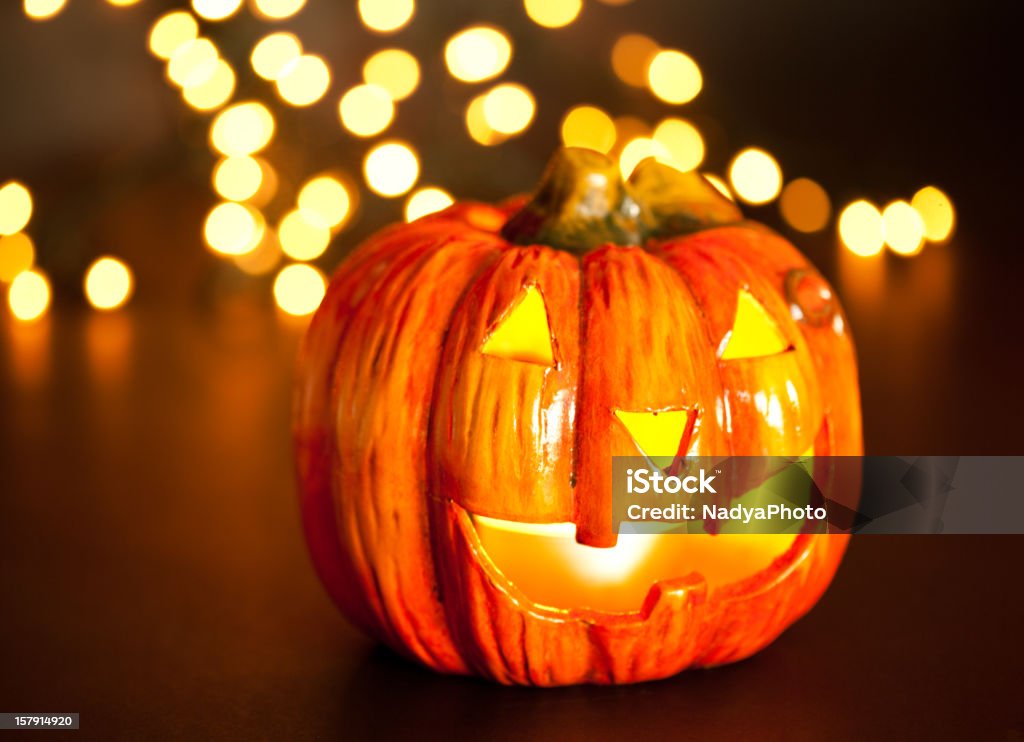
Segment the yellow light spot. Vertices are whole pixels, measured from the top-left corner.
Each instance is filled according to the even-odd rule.
[[[717,191],[727,198],[734,201],[735,199],[726,182],[720,177],[711,173],[702,173],[702,176],[715,187]]]
[[[42,316],[49,306],[51,293],[49,283],[45,276],[37,270],[28,270],[20,273],[11,282],[8,292],[8,304],[13,316],[22,321],[32,321]]]
[[[187,104],[198,111],[209,111],[217,109],[228,101],[234,92],[236,80],[235,74],[229,63],[222,59],[217,59],[212,75],[204,82],[196,86],[186,87],[183,91],[183,97]]]
[[[287,66],[302,55],[302,46],[297,37],[290,33],[284,32],[270,33],[261,39],[254,47],[250,57],[251,64],[256,74],[267,80],[273,81],[279,78]]]
[[[657,52],[651,60],[647,69],[647,80],[652,92],[660,99],[671,104],[684,104],[694,99],[699,93],[702,87],[702,76],[698,66],[691,57],[677,50],[663,50]]]
[[[737,300],[737,306],[733,325],[721,355],[721,360],[726,361],[763,357],[779,354],[787,350],[790,346],[763,305],[746,290],[739,290]]]
[[[269,272],[277,265],[281,258],[281,253],[276,234],[273,230],[265,230],[263,238],[254,250],[239,256],[234,256],[230,259],[242,271],[251,275],[263,275]]]
[[[194,17],[186,11],[174,11],[162,15],[152,26],[149,34],[148,43],[150,51],[158,58],[168,60],[183,45],[198,38],[198,24]]]
[[[660,162],[669,163],[671,158],[667,149],[659,142],[653,139],[645,137],[637,137],[628,142],[623,148],[619,157],[619,166],[623,179],[628,178],[639,163],[650,157],[654,157]]]
[[[361,19],[365,26],[371,30],[381,33],[392,33],[404,27],[411,19],[415,10],[414,0],[358,0],[358,11]]]
[[[66,0],[24,0],[23,8],[26,15],[33,20],[46,20],[55,16],[65,7]]]
[[[403,100],[413,93],[419,84],[420,76],[419,64],[413,55],[401,49],[385,49],[374,54],[364,63],[363,70],[364,81],[369,84],[378,86],[386,90],[394,101]]]
[[[369,188],[377,194],[387,197],[399,196],[409,191],[415,183],[419,174],[419,164],[417,156],[410,146],[404,143],[392,141],[378,145],[367,154],[364,163],[364,172]]]
[[[483,26],[475,26],[466,29],[453,36],[447,43],[445,49],[445,59],[449,71],[455,78],[465,82],[478,82],[489,79],[501,74],[509,64],[512,53],[512,46],[507,36],[495,28]]]
[[[306,213],[299,210],[294,210],[285,215],[278,226],[278,239],[282,250],[284,254],[296,260],[305,261],[315,259],[324,253],[330,241],[330,232],[328,228],[314,223],[306,217]]]
[[[133,288],[133,278],[130,269],[120,260],[110,257],[103,257],[92,263],[86,273],[84,284],[85,295],[90,304],[94,307],[101,310],[110,310],[122,306],[130,298]]]
[[[394,116],[394,106],[391,97],[385,88],[372,84],[362,84],[352,88],[344,94],[339,104],[339,113],[343,126],[357,136],[367,137],[379,134],[389,126]]]
[[[131,6],[137,4],[141,0],[106,0],[111,5],[117,7],[126,7]]]
[[[850,251],[859,256],[869,256],[878,254],[884,246],[883,218],[875,206],[863,199],[849,204],[841,213],[838,221],[840,238]]]
[[[814,181],[807,178],[799,178],[792,181],[783,189],[779,203],[779,207],[784,220],[795,230],[806,233],[821,231],[828,223],[831,212],[831,204],[828,196],[824,189]]]
[[[518,134],[526,129],[532,121],[535,111],[535,103],[532,94],[523,86],[511,83],[507,83],[496,86],[484,96],[483,113],[488,126],[499,134],[510,135]]]
[[[249,203],[257,207],[262,207],[272,201],[277,192],[278,182],[277,174],[273,167],[266,160],[257,157],[256,160],[260,167],[262,175],[260,186],[258,191],[248,199]]]
[[[565,146],[582,147],[605,153],[609,152],[615,144],[616,138],[616,132],[614,123],[610,116],[601,109],[587,105],[581,105],[570,110],[563,119],[561,127],[561,137]]]
[[[639,34],[627,34],[620,37],[612,47],[612,66],[615,73],[623,82],[635,87],[644,87],[647,83],[647,74],[649,65],[659,50],[659,45],[649,37]]]
[[[312,266],[305,264],[293,264],[285,267],[280,271],[274,281],[273,292],[278,307],[288,314],[295,316],[306,316],[316,311],[322,301],[326,291],[326,281],[322,273]]]
[[[29,190],[23,185],[16,181],[9,181],[0,187],[0,235],[11,235],[22,230],[28,223],[31,218],[33,210],[33,202]]]
[[[219,21],[227,19],[236,13],[241,6],[243,0],[192,0],[192,5],[194,12],[202,18],[212,21]]]
[[[955,212],[951,200],[939,188],[928,186],[918,191],[914,196],[911,203],[914,208],[920,215],[924,223],[925,236],[929,241],[938,242],[948,239],[952,233],[955,223]]]
[[[761,204],[769,202],[779,194],[782,182],[782,171],[775,159],[765,151],[754,148],[749,148],[740,152],[733,160],[729,169],[729,179],[736,194],[743,200],[751,204]]]
[[[554,366],[554,360],[550,329],[546,307],[542,296],[535,286],[529,286],[508,312],[490,331],[484,342],[481,352],[486,355],[502,359],[518,361],[549,367]]]
[[[268,109],[261,103],[251,101],[235,104],[221,111],[213,121],[210,135],[212,147],[227,156],[248,155],[263,149],[273,137],[275,126],[274,118]]]
[[[411,222],[427,215],[441,211],[455,202],[451,195],[442,189],[434,187],[425,187],[414,192],[408,199],[405,206],[405,221]]]
[[[684,408],[656,411],[635,411],[615,410],[614,414],[630,435],[641,454],[648,457],[676,456],[683,442],[682,439],[689,423],[690,411]]]
[[[924,240],[925,224],[919,213],[906,201],[899,200],[893,202],[886,206],[882,213],[883,232],[885,241],[894,252],[906,256],[911,256],[920,252],[923,246]]]
[[[247,156],[236,156],[223,159],[217,166],[214,172],[213,179],[214,188],[219,195],[227,200],[239,202],[249,200],[259,191],[263,180],[263,172],[260,163],[254,158]]]
[[[207,243],[215,252],[227,255],[241,255],[253,250],[262,238],[265,224],[261,215],[253,208],[234,202],[229,202],[216,205],[208,215],[204,227],[204,236]]]
[[[269,20],[280,20],[292,17],[300,11],[305,6],[306,0],[255,0],[254,4],[257,13]]]
[[[495,131],[489,124],[484,113],[484,106],[486,93],[473,98],[467,106],[465,116],[467,130],[473,140],[482,145],[491,146],[506,141],[507,137]]]
[[[298,207],[306,221],[321,228],[329,230],[341,226],[349,215],[351,207],[351,197],[344,184],[335,178],[327,175],[322,175],[312,179],[303,186],[298,195]]]
[[[582,0],[524,0],[524,5],[527,15],[537,24],[547,28],[560,28],[572,23],[578,16],[582,8]]]
[[[24,233],[19,232],[8,236],[0,236],[0,282],[9,282],[20,273],[30,269],[34,263],[35,255],[34,245],[30,237]]]
[[[331,75],[326,63],[320,56],[304,54],[291,62],[281,71],[275,82],[279,96],[286,102],[297,107],[309,106],[322,98],[330,87]]]
[[[187,88],[201,85],[211,78],[216,69],[219,58],[218,48],[208,39],[201,37],[194,40],[184,43],[174,52],[167,66],[167,73],[170,80],[179,87]]]
[[[660,144],[667,150],[669,158],[668,163],[677,169],[684,172],[696,169],[703,161],[705,150],[703,139],[698,129],[690,121],[674,118],[667,118],[658,124],[653,133],[653,139]]]

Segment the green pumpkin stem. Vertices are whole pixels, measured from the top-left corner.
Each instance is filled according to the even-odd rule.
[[[508,220],[502,230],[504,238],[515,244],[543,244],[572,252],[583,253],[605,244],[642,245],[650,238],[666,238],[739,221],[742,217],[737,207],[697,172],[683,173],[649,158],[638,165],[627,182],[622,181],[617,163],[599,152],[581,148],[561,148],[552,158],[532,199]]]

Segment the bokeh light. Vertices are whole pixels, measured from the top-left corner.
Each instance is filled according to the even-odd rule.
[[[312,266],[300,263],[286,266],[276,276],[273,286],[273,292],[277,306],[286,313],[295,316],[303,316],[311,314],[318,308],[326,292],[326,280],[323,274]]]
[[[227,19],[236,13],[242,5],[242,0],[192,0],[192,6],[195,13],[202,18],[211,21],[219,21]]]
[[[9,181],[0,186],[0,235],[11,235],[22,230],[30,221],[33,210],[33,202],[29,190],[22,184],[16,181]]]
[[[782,172],[776,160],[765,151],[755,148],[747,148],[736,155],[729,168],[729,179],[733,190],[740,199],[751,204],[761,204],[769,202],[779,194],[782,183]]]
[[[257,14],[268,20],[281,20],[289,18],[298,13],[306,5],[306,0],[254,0],[253,4]]]
[[[285,215],[278,226],[278,238],[281,249],[286,255],[296,260],[305,261],[315,259],[324,253],[330,241],[330,232],[327,227],[314,223],[306,217],[306,212],[299,210],[293,210]]]
[[[302,45],[296,36],[287,32],[278,32],[265,35],[253,48],[250,59],[254,71],[262,78],[272,81],[276,80],[288,66],[302,55]]]
[[[245,155],[225,158],[218,163],[213,174],[213,183],[215,191],[223,198],[230,201],[246,201],[252,198],[259,192],[263,182],[263,169],[259,161],[251,157]]]
[[[920,252],[924,244],[925,226],[923,219],[910,203],[902,200],[892,202],[886,206],[882,213],[883,234],[886,244],[896,253],[905,256],[911,256]]]
[[[453,197],[443,189],[436,187],[424,187],[411,194],[405,205],[405,222],[411,222],[424,216],[441,211],[454,203]]]
[[[340,227],[349,216],[352,204],[352,198],[346,186],[339,180],[329,175],[322,175],[313,178],[303,185],[297,199],[298,207],[305,219],[312,224],[324,229],[332,229]]]
[[[34,20],[45,20],[53,17],[59,13],[65,6],[67,0],[24,0],[23,7],[25,14],[30,18]]]
[[[179,46],[175,51],[168,62],[167,73],[170,80],[179,87],[186,88],[200,85],[208,80],[215,72],[219,56],[218,48],[208,38],[200,37]]]
[[[368,29],[381,33],[391,33],[397,31],[406,25],[411,19],[415,11],[415,5],[414,0],[358,0],[358,12],[363,23]]]
[[[465,120],[467,130],[471,138],[478,143],[485,146],[492,146],[508,140],[506,136],[497,132],[489,125],[484,112],[485,94],[474,96],[466,107]]]
[[[452,76],[464,82],[478,82],[492,78],[502,73],[509,64],[512,54],[512,45],[507,36],[495,28],[484,26],[475,26],[466,29],[453,36],[446,44],[444,55],[447,67]]]
[[[690,122],[682,119],[674,118],[666,118],[658,124],[654,131],[652,138],[665,148],[668,157],[667,163],[679,170],[685,172],[696,169],[704,160],[705,150],[703,138],[699,130]]]
[[[599,108],[587,105],[581,105],[571,109],[564,117],[561,126],[561,136],[564,146],[582,147],[608,154],[616,142],[616,132],[615,125],[611,117]]]
[[[859,200],[850,204],[841,212],[838,222],[839,235],[842,241],[851,252],[857,255],[866,257],[879,254],[884,245],[884,236],[882,215],[874,205],[865,200]]]
[[[279,95],[285,102],[297,107],[309,106],[321,99],[330,87],[331,73],[325,61],[319,55],[303,54],[286,65],[276,78],[275,83]]]
[[[656,53],[649,63],[647,69],[647,80],[651,90],[659,99],[672,104],[684,104],[694,99],[699,93],[702,87],[702,76],[698,66],[691,57],[677,50],[661,50]]]
[[[172,11],[161,16],[152,26],[149,34],[148,43],[150,51],[160,59],[170,59],[173,55],[182,45],[194,40],[198,37],[199,26],[194,17],[186,11]]]
[[[210,140],[213,147],[220,152],[229,156],[248,155],[263,149],[272,139],[275,129],[273,114],[262,104],[253,100],[235,104],[221,111],[214,120],[211,127]]]
[[[352,133],[361,137],[373,136],[385,130],[394,118],[394,106],[391,97],[385,88],[372,84],[361,84],[350,89],[344,94],[339,103],[339,113],[343,126]]]
[[[582,0],[524,0],[524,5],[527,15],[537,24],[547,28],[560,28],[572,23],[578,16],[582,8]]]
[[[94,307],[101,310],[112,310],[125,304],[131,296],[134,282],[132,274],[127,265],[120,260],[112,257],[101,257],[93,263],[87,270],[84,281],[84,289],[87,300]]]
[[[126,7],[134,5],[140,2],[142,0],[106,0],[111,5],[117,7]]]
[[[924,232],[927,239],[933,242],[940,242],[950,238],[955,225],[955,211],[952,203],[948,196],[939,189],[933,186],[926,186],[915,193],[910,204],[920,215],[924,223]]]
[[[8,291],[8,304],[12,313],[19,321],[32,321],[42,316],[49,306],[51,294],[49,283],[44,275],[36,270],[30,270],[19,273],[13,280]]]
[[[235,73],[229,63],[222,59],[217,59],[212,74],[203,83],[183,89],[183,97],[187,104],[198,111],[212,111],[225,104],[234,93],[236,81]]]
[[[647,74],[650,63],[661,47],[649,37],[639,34],[626,34],[617,39],[612,49],[611,61],[614,72],[626,84],[636,87],[643,87],[647,85]]]
[[[282,256],[275,230],[266,229],[263,237],[255,249],[241,255],[231,257],[231,261],[241,270],[250,275],[264,275],[274,269],[280,261]]]
[[[536,106],[533,95],[523,86],[512,83],[504,83],[495,87],[484,96],[483,113],[487,123],[495,132],[509,136],[520,133],[528,127],[534,116]]]
[[[813,180],[806,178],[798,178],[787,184],[781,194],[779,205],[781,215],[788,225],[799,232],[810,233],[820,231],[827,226],[831,213],[831,202],[825,190]]]
[[[263,235],[265,224],[259,212],[248,206],[233,202],[217,204],[208,214],[204,227],[204,237],[208,246],[216,252],[226,255],[241,255],[255,249]]]
[[[34,263],[35,255],[35,247],[30,237],[26,233],[19,232],[8,236],[0,236],[0,282],[9,282],[21,272],[31,269]]]
[[[410,146],[401,142],[393,141],[378,145],[367,154],[364,163],[364,173],[369,189],[382,196],[393,197],[407,193],[414,185],[419,175],[419,164],[417,156]]]
[[[413,93],[419,84],[420,76],[419,63],[413,55],[401,49],[386,49],[373,54],[363,65],[363,78],[366,83],[378,86],[386,90],[394,101],[401,101]]]
[[[628,178],[639,163],[648,158],[653,157],[661,162],[668,163],[671,157],[667,149],[659,141],[646,137],[636,137],[625,144],[619,156],[619,165],[621,174],[624,179]]]

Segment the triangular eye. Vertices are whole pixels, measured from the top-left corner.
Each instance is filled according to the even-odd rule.
[[[615,415],[629,433],[641,454],[649,458],[656,457],[684,455],[689,447],[694,430],[696,416],[687,408],[656,411],[636,411],[614,410]]]
[[[790,350],[791,345],[783,336],[763,305],[755,299],[749,291],[741,289],[738,293],[737,308],[734,323],[720,357],[724,361],[771,356]]]
[[[549,367],[554,366],[554,361],[549,322],[543,297],[535,286],[529,286],[508,312],[492,329],[483,344],[482,353],[493,357],[519,361]]]

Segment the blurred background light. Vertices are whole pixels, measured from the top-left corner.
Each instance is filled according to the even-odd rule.
[[[214,74],[219,56],[219,51],[212,41],[202,37],[181,44],[173,53],[168,63],[167,72],[169,79],[179,87],[186,88],[200,85],[208,80]]]
[[[112,310],[125,304],[131,296],[133,288],[133,276],[128,266],[118,259],[111,257],[101,257],[93,263],[87,270],[84,281],[84,289],[87,300],[94,307],[101,310]]]
[[[0,282],[10,282],[20,273],[32,268],[35,258],[35,247],[30,237],[26,233],[19,232],[14,234],[0,237]]]
[[[512,54],[512,44],[506,35],[493,27],[475,26],[455,34],[446,44],[444,54],[447,67],[452,76],[464,82],[478,82],[490,79],[502,73],[509,64]]]
[[[392,33],[401,29],[410,21],[415,11],[415,5],[414,0],[359,0],[357,8],[363,24],[369,29],[381,33]]]
[[[288,65],[302,55],[302,45],[296,36],[287,32],[276,32],[264,36],[253,48],[250,59],[254,71],[261,77],[270,81],[277,80]]]
[[[838,222],[839,235],[842,241],[851,252],[860,256],[868,256],[877,255],[882,249],[884,245],[883,218],[881,214],[874,205],[865,200],[859,200],[850,204],[841,212]]]
[[[411,194],[405,205],[405,222],[411,222],[424,216],[441,211],[454,203],[453,197],[443,189],[436,187],[424,187]]]
[[[0,186],[0,235],[11,235],[22,230],[30,221],[33,210],[33,202],[29,190],[22,184],[16,181],[9,181]]]
[[[45,20],[53,17],[59,13],[65,6],[67,0],[24,0],[23,7],[25,14],[30,18],[34,20]]]
[[[183,97],[187,104],[198,111],[212,111],[225,104],[234,93],[236,81],[235,73],[229,63],[222,59],[217,59],[212,73],[209,78],[200,84],[184,88]]]
[[[529,126],[534,116],[536,106],[533,95],[522,85],[511,83],[504,83],[495,87],[485,95],[483,103],[483,115],[489,127],[497,133],[509,136],[521,133]]]
[[[266,229],[262,238],[255,249],[241,255],[231,257],[232,262],[242,271],[250,275],[263,275],[274,269],[280,261],[282,256],[275,230]]]
[[[329,244],[331,235],[328,228],[312,222],[303,211],[297,209],[285,214],[278,227],[278,238],[281,249],[285,255],[299,261],[313,260],[324,253]]]
[[[126,7],[134,5],[140,2],[140,0],[107,0],[108,3],[116,7]]]
[[[285,102],[297,107],[303,107],[311,105],[319,100],[326,94],[331,82],[331,73],[325,61],[319,55],[303,54],[286,65],[275,79],[275,84],[279,95]]]
[[[925,237],[931,242],[940,242],[949,238],[955,225],[955,211],[952,203],[948,196],[939,189],[933,186],[926,186],[915,193],[910,204],[920,215],[923,221]]]
[[[328,230],[340,227],[350,215],[352,199],[344,184],[332,176],[322,175],[309,180],[300,190],[297,200],[299,210],[309,223]]]
[[[507,137],[493,130],[488,123],[484,114],[484,102],[487,95],[481,94],[473,98],[467,105],[465,113],[465,120],[467,131],[474,141],[485,146],[492,146],[505,141]]]
[[[617,39],[612,48],[611,58],[613,70],[618,77],[625,83],[634,87],[643,87],[647,85],[647,72],[651,61],[658,52],[660,47],[657,43],[648,37],[641,34],[625,34]]]
[[[407,192],[414,186],[419,174],[419,163],[416,155],[409,145],[401,142],[387,142],[377,146],[368,153],[364,162],[364,172],[368,186],[373,192],[386,197],[395,197]]]
[[[524,0],[525,10],[530,19],[539,25],[548,28],[560,28],[572,23],[578,16],[582,9],[582,0]]]
[[[213,251],[226,255],[241,255],[255,249],[263,235],[265,224],[260,213],[251,207],[234,202],[227,202],[216,205],[208,214],[204,227],[204,237],[207,244]]]
[[[885,242],[895,253],[906,256],[911,256],[920,252],[924,244],[925,230],[925,224],[919,213],[908,202],[901,200],[890,202],[882,212],[883,233]]]
[[[161,16],[152,26],[148,38],[149,49],[158,58],[168,60],[184,44],[197,38],[199,27],[194,17],[186,11],[172,11]]]
[[[616,141],[616,130],[613,120],[609,115],[599,108],[587,105],[579,105],[568,111],[562,121],[561,128],[561,136],[564,146],[582,147],[605,153],[609,153]]]
[[[625,144],[619,156],[619,166],[623,179],[627,179],[639,163],[650,157],[655,157],[659,162],[669,163],[671,157],[667,149],[659,141],[646,137],[636,137]]]
[[[19,273],[13,280],[8,291],[8,304],[13,316],[22,321],[30,321],[41,317],[46,311],[49,305],[51,293],[49,283],[44,275],[36,270],[30,270]]]
[[[230,106],[219,113],[211,125],[210,138],[212,146],[221,153],[229,156],[248,155],[263,149],[272,139],[275,128],[274,118],[268,109],[263,104],[253,101],[247,101]]]
[[[729,180],[733,190],[739,198],[748,203],[756,205],[769,202],[779,194],[782,183],[782,173],[777,161],[765,151],[755,148],[747,148],[736,155],[729,167]]]
[[[709,173],[702,173],[702,176],[709,182],[724,196],[729,199],[734,201],[735,199],[733,194],[725,180],[715,174]]]
[[[339,113],[343,126],[352,133],[361,137],[373,136],[385,130],[394,118],[394,106],[391,97],[385,88],[372,84],[360,84],[350,89],[343,95],[339,103]]]
[[[245,155],[225,158],[218,163],[213,174],[213,183],[215,191],[223,198],[230,201],[246,201],[254,197],[259,191],[263,182],[263,170],[260,163],[254,158]]]
[[[685,172],[696,169],[704,160],[705,150],[703,138],[699,130],[690,122],[682,119],[674,118],[666,118],[656,126],[652,138],[665,148],[668,156],[667,163],[679,170]]]
[[[304,316],[313,313],[319,306],[326,292],[326,281],[324,275],[312,266],[300,263],[286,266],[276,276],[273,286],[273,292],[277,306],[286,313],[296,316]]]
[[[413,55],[401,49],[386,49],[373,54],[363,65],[363,78],[366,83],[385,89],[394,101],[402,101],[414,92],[420,82],[420,70],[419,63]]]
[[[647,80],[651,90],[662,101],[673,104],[684,104],[694,99],[702,89],[702,77],[699,67],[691,57],[677,50],[662,50],[655,53],[647,67]]]
[[[787,225],[800,232],[809,233],[820,231],[827,226],[831,213],[831,202],[825,190],[814,181],[808,178],[799,178],[788,183],[782,191],[779,203],[780,212]]]
[[[218,21],[227,19],[236,13],[242,5],[242,0],[192,0],[192,6],[195,13],[202,18],[212,21]]]
[[[253,4],[257,14],[268,20],[281,20],[289,18],[298,13],[306,5],[306,0],[254,0]]]

